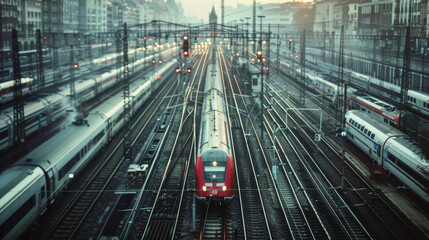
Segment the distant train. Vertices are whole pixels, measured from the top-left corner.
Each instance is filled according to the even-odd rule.
[[[346,137],[357,146],[379,165],[389,171],[407,187],[417,194],[421,198],[426,202],[429,202],[429,161],[423,154],[407,137],[407,135],[394,128],[387,126],[372,118],[364,112],[352,110],[346,113]]]
[[[70,125],[25,156],[0,174],[0,239],[16,239],[43,213],[69,183],[88,163],[92,158],[122,127],[123,123],[120,119],[123,112],[123,98],[122,93],[118,93],[91,112],[87,118],[88,125]],[[143,78],[131,84],[130,89],[134,89],[130,95],[133,114],[150,97],[152,92],[161,85],[168,75],[173,73],[175,61],[170,61],[159,68],[148,73],[147,78]]]
[[[378,79],[354,72],[351,72],[349,82],[354,86],[359,89],[363,89],[370,92],[375,94],[378,96],[382,96],[398,103],[400,103],[401,99],[401,88],[391,83],[383,81]],[[408,98],[407,100],[410,107],[416,111],[424,115],[429,116],[429,93],[426,93],[413,90],[408,90]]]
[[[40,130],[66,114],[65,110],[69,105],[69,100],[70,90],[69,86],[63,86],[58,93],[51,96],[44,96],[25,103],[24,107],[26,130],[26,136],[30,135]],[[75,84],[76,96],[77,99],[82,102],[87,101],[101,94],[119,83],[117,76],[122,76],[118,79],[122,79],[123,68],[118,68],[107,72],[100,75],[90,76],[85,79],[78,80]],[[14,137],[13,124],[13,109],[11,107],[1,112],[0,117],[0,151],[8,148],[12,146]],[[153,56],[149,56],[130,64],[129,69],[133,69],[132,73],[141,71],[144,66],[143,62],[149,61]],[[175,48],[171,48],[160,54],[165,59],[172,57],[175,52]]]
[[[79,62],[79,69],[85,69],[92,72],[103,69],[115,67],[118,57],[117,53],[111,53],[96,59]],[[145,59],[146,64],[156,56],[154,55],[159,55],[159,59],[164,59],[170,56],[174,53],[173,49],[177,49],[175,47],[169,48],[163,51],[156,52],[153,47],[148,46],[146,50],[142,47],[137,49],[130,49],[128,55],[130,59],[135,56],[138,52],[146,51],[147,56]],[[0,84],[0,104],[13,100],[13,92],[14,80],[10,80]],[[53,75],[59,73],[64,81],[67,79],[70,74],[70,67],[58,67],[58,70],[53,70],[45,71],[45,79],[53,79]],[[27,78],[22,78],[21,81],[23,85],[23,95],[28,95],[36,90],[35,79],[31,77]],[[50,82],[45,80],[45,85],[50,85]],[[144,61],[139,60],[139,65]],[[122,52],[119,56],[123,56]]]
[[[203,200],[213,198],[220,200],[231,199],[235,195],[234,187],[235,179],[233,157],[232,159],[231,142],[229,128],[229,121],[227,116],[221,72],[213,49],[213,55],[210,60],[207,70],[207,75],[205,83],[204,100],[201,116],[200,128],[198,146],[198,156],[195,163],[195,194],[198,199]]]
[[[399,123],[399,113],[397,109],[392,105],[388,103],[378,99],[356,90],[352,87],[348,87],[347,96],[347,103],[348,109],[357,109],[365,111],[373,117],[387,124],[392,126],[397,127]],[[310,88],[321,94],[332,103],[335,103],[337,99],[338,89],[337,85],[318,76],[313,75],[309,73],[306,73],[306,85]],[[280,67],[282,71],[288,74],[291,74],[291,68],[289,64],[280,61]],[[300,69],[297,69],[297,74],[300,74]]]

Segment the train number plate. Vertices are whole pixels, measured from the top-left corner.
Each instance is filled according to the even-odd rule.
[[[218,194],[218,191],[216,190],[212,190],[212,194]]]

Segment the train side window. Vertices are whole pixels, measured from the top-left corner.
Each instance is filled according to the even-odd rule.
[[[257,85],[258,83],[257,78],[253,78],[253,85]]]
[[[371,139],[374,139],[375,135],[373,132],[371,135]]]
[[[0,238],[3,239],[6,234],[16,225],[17,225],[20,220],[26,215],[27,215],[30,210],[34,207],[36,202],[35,197],[35,195],[34,195],[28,200],[16,211],[0,226]]]
[[[364,129],[365,136],[366,135],[367,135],[368,130],[366,129]]]
[[[6,127],[4,130],[0,131],[0,139],[7,139],[9,134],[8,135],[8,130]]]
[[[370,137],[372,133],[371,131],[368,131],[367,135]]]
[[[384,118],[384,122],[387,123],[388,123],[388,119],[386,118]]]
[[[426,102],[424,102],[423,105],[426,109]]]
[[[365,126],[361,126],[360,130],[363,132],[365,128],[363,127]]]

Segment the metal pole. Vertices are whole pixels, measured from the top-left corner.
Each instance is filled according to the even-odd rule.
[[[192,231],[195,231],[196,229],[196,209],[195,196],[195,194],[193,198],[192,209]]]
[[[264,73],[263,68],[264,70],[263,54],[261,56],[261,92],[260,96],[261,106],[261,139],[263,139],[263,130],[264,124],[263,126],[264,112],[263,104],[264,88]],[[262,19],[266,16],[258,16],[260,19],[260,49],[262,53]]]
[[[277,50],[276,55],[277,59],[276,64],[277,62],[277,74],[279,74],[279,49],[280,45],[279,30],[279,25],[278,25],[277,40]]]
[[[342,131],[341,136],[341,145],[342,149],[341,153],[342,161],[342,166],[341,185],[341,189],[345,190],[344,189],[344,181],[345,163],[345,146],[344,144],[345,140],[345,136],[343,136],[343,132],[345,131],[345,117],[346,109],[347,91],[347,85],[348,84],[344,83],[344,92],[343,97],[344,95],[343,102],[342,118],[341,131]]]
[[[21,73],[21,67],[19,54],[18,35],[17,30],[13,28],[12,33],[12,42],[11,46],[12,50],[13,72],[14,77],[13,98],[14,96],[13,105],[13,116],[14,124],[13,124],[15,136],[14,139],[14,143],[16,143],[18,147],[17,155],[25,150],[25,140],[26,136],[25,127],[25,121],[24,106],[22,90]]]
[[[256,0],[253,0],[253,33],[252,40],[254,41],[253,50],[254,54],[256,51]]]

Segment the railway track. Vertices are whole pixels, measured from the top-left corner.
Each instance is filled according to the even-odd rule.
[[[238,238],[263,239],[272,239],[277,237],[281,238],[287,236],[287,225],[284,221],[277,221],[279,216],[271,206],[273,199],[264,197],[264,195],[269,195],[269,188],[264,181],[259,181],[258,168],[258,164],[255,160],[258,156],[252,153],[250,149],[244,129],[244,124],[241,118],[238,104],[235,95],[234,88],[232,84],[232,79],[227,71],[228,65],[222,54],[223,63],[220,70],[225,73],[222,77],[225,87],[230,89],[230,94],[232,101],[232,105],[236,111],[230,111],[228,106],[227,108],[228,115],[230,120],[231,132],[233,136],[233,152],[236,160],[235,163],[237,192],[241,213],[242,231],[237,231]],[[226,98],[227,107],[228,105],[228,99]],[[281,211],[280,215],[285,211]]]
[[[212,239],[220,239],[224,240],[231,239],[230,234],[231,236],[230,227],[230,220],[227,219],[227,214],[226,214],[229,210],[228,205],[219,206],[217,203],[208,204],[203,207],[201,211],[200,221],[199,240]]]
[[[315,175],[314,169],[310,169],[306,164],[306,160],[308,154],[303,147],[298,145],[297,141],[288,141],[289,150],[282,149],[281,146],[279,151],[273,151],[277,155],[277,159],[281,160],[280,151],[283,156],[289,151],[293,153],[281,165],[293,162],[295,163],[289,167],[300,175],[295,175],[293,180],[301,185],[298,189],[304,193],[304,198],[302,192],[295,202],[302,208],[311,209],[306,214],[294,215],[289,212],[286,218],[289,226],[292,237],[301,238],[337,238],[367,237],[368,235],[354,215],[348,209],[344,212],[337,207],[345,204],[335,202],[325,189],[325,186],[319,181],[324,180],[322,173],[322,180],[319,175],[319,170]],[[270,140],[268,144],[263,140],[262,136],[258,136],[256,129],[252,121],[249,121],[262,152],[267,146],[274,146],[273,137],[268,134]],[[266,169],[272,169],[278,165],[272,156],[269,160],[267,150],[265,159],[266,163]],[[267,134],[269,127],[273,124],[264,116],[264,125],[265,131]],[[305,229],[300,229],[299,222],[313,223]],[[285,178],[291,174],[283,168]],[[284,200],[284,196],[278,199]],[[287,184],[292,188],[295,186]],[[279,182],[273,179],[272,182]],[[292,194],[288,197],[294,197]],[[277,124],[278,129],[280,124]],[[255,116],[256,118],[260,113]]]
[[[374,218],[374,214],[378,220],[378,225],[384,226],[385,230],[373,230],[374,237],[379,233],[383,236],[389,235],[393,238],[404,238],[407,236],[414,235],[412,228],[398,213],[398,210],[388,203],[379,191],[370,185],[355,168],[350,158],[354,156],[350,151],[347,157],[345,173],[346,179],[346,184],[348,204],[363,217],[367,218],[372,216],[362,214],[362,206],[368,206],[368,211],[372,212]],[[319,149],[321,157],[327,161],[330,165],[318,163],[318,165],[326,171],[327,166],[333,167],[335,175],[330,175],[333,180],[340,183],[341,175],[341,169],[343,164],[338,146],[335,141],[328,141],[332,136],[327,136],[322,139],[323,143],[327,147],[323,149]],[[313,148],[316,146],[313,142],[312,136],[316,130],[308,123],[306,128],[301,128],[302,123],[295,123],[301,131],[303,136],[302,142],[308,142],[309,148]],[[292,107],[282,99],[278,106]],[[294,118],[302,122],[304,118],[298,115]],[[315,118],[308,113],[305,113],[307,119]],[[324,132],[332,132],[331,127]],[[284,97],[277,95],[278,98]],[[285,112],[283,107],[282,112]],[[372,228],[372,226],[367,227]]]
[[[169,239],[173,237],[177,228],[179,216],[183,203],[186,184],[188,180],[187,176],[193,159],[194,138],[193,127],[194,126],[193,117],[195,110],[187,104],[190,99],[192,91],[196,91],[192,87],[195,80],[195,74],[193,79],[185,89],[185,95],[183,99],[183,106],[175,105],[176,112],[181,115],[180,119],[174,121],[170,135],[176,139],[167,147],[172,149],[170,154],[165,153],[159,156],[159,164],[149,184],[142,189],[151,189],[147,196],[138,198],[136,204],[136,209],[147,208],[151,211],[137,211],[135,218],[130,220],[135,227],[135,230],[123,234],[121,238],[161,239]],[[195,73],[200,69],[205,69],[205,55],[203,55],[197,65]],[[159,235],[162,231],[163,235]]]
[[[111,180],[123,161],[122,155],[122,139],[113,149],[106,160],[91,174],[92,177],[88,179],[80,189],[64,212],[46,233],[43,239],[70,239],[76,235],[78,231],[81,231],[80,227],[84,224],[86,218],[98,200],[109,186]],[[142,115],[137,118],[135,123],[132,127],[132,139],[135,139],[142,134],[142,129],[160,106],[164,96],[173,89],[172,85],[166,84],[158,93],[157,97],[153,98],[151,102]]]
[[[184,189],[188,174],[190,162],[192,161],[194,144],[192,140],[193,133],[192,128],[193,122],[191,121],[193,112],[191,112],[185,116],[183,127],[183,132],[178,134],[167,165],[163,175],[164,176],[158,190],[157,195],[148,219],[146,223],[144,231],[142,235],[142,239],[171,239],[175,231],[175,227],[177,224],[177,217],[180,210],[181,201],[184,195]]]

